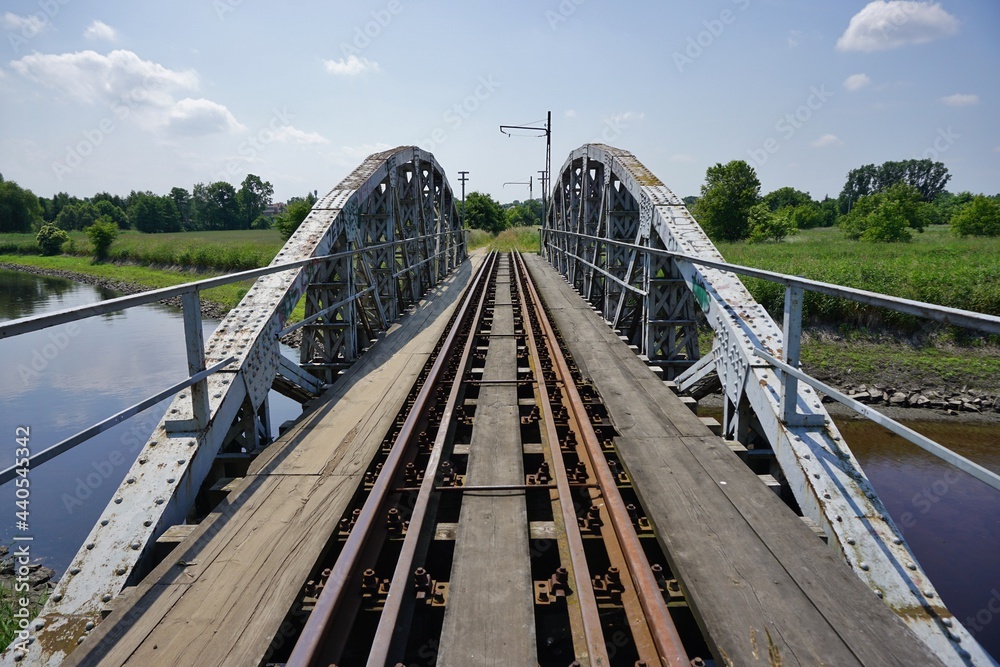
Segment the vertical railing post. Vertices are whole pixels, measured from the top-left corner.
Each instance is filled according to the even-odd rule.
[[[784,307],[782,361],[796,368],[799,368],[800,356],[802,305],[804,292],[802,287],[791,285],[786,288]],[[798,380],[786,373],[782,373],[781,413],[783,421],[788,424],[795,424],[797,417],[796,405],[798,394]]]
[[[198,289],[182,295],[182,300],[188,370],[190,376],[205,370],[204,340],[200,307],[200,295]],[[194,430],[202,430],[208,425],[210,411],[208,394],[207,379],[203,380],[191,386],[191,394],[193,414]]]

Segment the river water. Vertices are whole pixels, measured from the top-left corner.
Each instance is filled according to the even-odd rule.
[[[0,469],[13,466],[19,428],[28,429],[30,452],[37,453],[187,377],[183,322],[180,309],[153,304],[92,318],[0,341]],[[28,529],[19,531],[14,481],[0,488],[0,545],[11,545],[14,536],[32,536],[31,556],[61,573],[72,559],[170,403],[166,400],[29,472]],[[57,278],[0,270],[0,320],[9,320],[88,304],[120,295],[110,290]],[[301,412],[298,404],[272,391],[270,402],[273,428]],[[205,319],[203,325],[206,339],[219,323]]]
[[[185,377],[186,368],[182,319],[178,309],[151,304],[0,342],[0,467],[7,468],[13,461],[18,426],[30,427],[30,447],[35,453]],[[994,656],[1000,656],[1000,493],[870,422],[837,418],[838,425],[909,544],[950,609]],[[28,531],[17,532],[14,484],[0,488],[0,544],[10,544],[14,535],[33,535],[32,554],[61,573],[81,544],[168,405],[166,401],[30,472],[30,515]],[[66,280],[0,270],[0,321],[87,304],[117,295],[111,291]],[[1000,472],[1000,427],[925,421],[908,425],[994,471]],[[299,414],[298,404],[271,392],[272,423],[276,425]],[[206,338],[218,323],[204,321]]]

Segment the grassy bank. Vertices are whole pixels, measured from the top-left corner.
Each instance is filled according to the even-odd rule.
[[[88,258],[64,255],[48,257],[32,255],[0,255],[0,262],[38,268],[44,271],[67,271],[113,281],[132,283],[151,289],[170,287],[223,274],[221,272],[200,272],[162,269],[136,265],[107,263],[95,264]],[[205,290],[202,297],[217,304],[227,311],[236,306],[252,285],[252,281],[246,281]]]
[[[517,227],[508,229],[495,236],[485,231],[476,229],[470,230],[468,240],[468,250],[473,250],[484,247],[501,252],[509,252],[516,250],[526,253],[537,253],[539,246],[539,232],[537,227]]]
[[[121,233],[111,246],[108,258],[111,262],[180,267],[202,270],[212,269],[222,272],[245,270],[265,265],[271,261],[284,244],[277,230],[220,231],[147,234],[129,230]],[[38,249],[33,234],[0,234],[0,254],[38,254]],[[90,241],[82,231],[69,232],[70,240],[64,247],[66,254],[78,256],[92,256],[93,250]]]
[[[816,229],[802,232],[783,243],[771,244],[719,243],[718,248],[730,262],[921,301],[1000,316],[1000,238],[956,238],[946,226],[936,226],[916,235],[911,243],[872,244],[847,240],[839,229]],[[807,293],[805,301],[806,323],[868,328],[890,325],[912,333],[922,323],[917,318],[833,297]],[[755,279],[743,279],[752,294],[774,315],[783,312],[784,286]]]

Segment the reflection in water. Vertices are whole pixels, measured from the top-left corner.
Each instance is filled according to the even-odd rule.
[[[179,310],[157,305],[146,305],[108,316],[91,318],[0,341],[0,469],[13,464],[15,428],[29,426],[31,453],[37,453],[186,377],[183,319]],[[31,554],[61,572],[84,540],[167,407],[169,399],[69,451],[30,472],[30,532],[34,539]],[[4,270],[0,275],[0,321],[90,304],[118,294],[91,286]],[[10,544],[14,531],[14,486],[10,484],[0,487],[0,508],[12,508],[0,521],[0,544]],[[297,404],[271,392],[272,423],[277,425],[301,412]],[[218,322],[205,320],[206,339]]]

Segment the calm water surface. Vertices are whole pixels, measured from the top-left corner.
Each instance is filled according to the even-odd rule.
[[[0,469],[13,465],[17,427],[30,427],[30,447],[34,454],[187,377],[183,322],[179,309],[154,304],[96,317],[0,341]],[[60,572],[68,565],[168,406],[169,399],[30,471],[29,531],[16,532],[14,483],[0,487],[0,544],[9,545],[14,534],[34,536],[30,553]],[[0,321],[84,305],[119,295],[109,290],[66,280],[0,270]],[[297,404],[272,391],[271,404],[273,427],[301,412]],[[204,326],[206,339],[219,322],[206,320]]]

